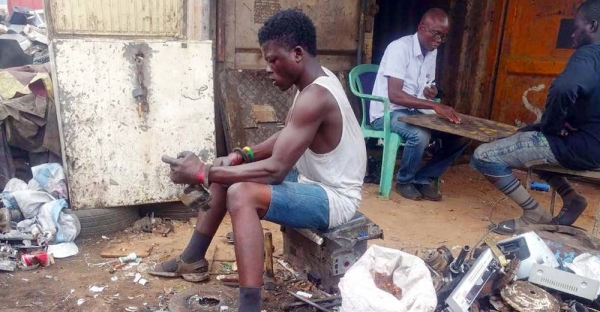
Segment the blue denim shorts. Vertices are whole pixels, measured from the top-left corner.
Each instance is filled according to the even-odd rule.
[[[288,173],[283,183],[276,185],[270,185],[271,191],[271,200],[269,208],[263,219],[269,221],[285,226],[296,228],[306,228],[327,229],[329,225],[329,200],[326,192],[321,186],[313,184],[299,183],[298,178],[299,173],[294,169]]]

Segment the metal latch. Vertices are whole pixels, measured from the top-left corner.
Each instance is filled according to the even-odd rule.
[[[147,90],[144,84],[144,75],[143,71],[144,59],[143,54],[136,54],[135,58],[137,81],[136,88],[133,89],[132,94],[136,101],[138,114],[140,118],[144,117],[149,111],[149,105],[147,99]]]

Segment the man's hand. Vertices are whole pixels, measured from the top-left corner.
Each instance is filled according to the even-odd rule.
[[[178,154],[176,159],[165,155],[162,157],[162,161],[170,165],[171,170],[170,177],[173,182],[177,184],[200,184],[203,182],[199,180],[199,175],[203,175],[205,170],[205,164],[193,152],[185,151]]]
[[[232,152],[227,155],[229,156],[216,158],[213,162],[213,166],[218,167],[225,166],[223,167],[231,166],[235,166],[243,164],[244,162],[243,156],[240,153],[236,152]]]
[[[565,122],[564,127],[559,134],[560,136],[565,137],[569,135],[569,133],[578,131],[578,129],[572,126],[567,122]]]
[[[425,87],[423,91],[423,94],[425,98],[431,100],[435,99],[438,93],[438,90],[436,86],[434,85],[426,87]]]
[[[450,107],[445,105],[440,104],[438,105],[434,105],[434,110],[437,114],[442,116],[446,118],[453,123],[460,124],[461,122],[460,118],[458,114],[454,109]]]

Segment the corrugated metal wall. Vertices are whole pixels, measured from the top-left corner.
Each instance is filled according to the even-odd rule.
[[[133,0],[129,1],[115,0],[98,0],[92,1],[70,0],[57,0],[51,2],[54,21],[54,33],[65,35],[71,34],[88,35],[111,35],[134,36],[170,36],[177,37],[182,34],[183,16],[183,0]]]

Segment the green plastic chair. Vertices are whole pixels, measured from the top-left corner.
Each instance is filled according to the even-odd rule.
[[[364,138],[374,138],[383,139],[384,144],[381,171],[379,194],[385,198],[389,198],[392,187],[395,166],[397,154],[399,147],[404,144],[404,141],[398,134],[391,132],[390,109],[390,102],[388,98],[375,96],[371,95],[372,89],[372,85],[371,81],[374,82],[379,66],[372,64],[362,64],[353,68],[349,74],[349,78],[350,88],[353,94],[361,99],[362,115],[361,127]],[[374,129],[369,123],[368,119],[369,113],[367,104],[372,100],[384,103],[384,127],[383,131]],[[363,85],[363,81],[369,83]]]
[[[390,107],[390,102],[388,98],[375,96],[371,95],[374,82],[380,65],[370,64],[362,64],[353,68],[349,74],[349,78],[350,88],[353,94],[361,99],[362,113],[361,128],[364,138],[374,138],[383,139],[384,144],[380,180],[379,195],[389,199],[392,186],[395,166],[398,149],[405,144],[404,139],[395,133],[391,132]],[[383,131],[374,129],[370,124],[368,120],[369,116],[368,103],[372,100],[378,101],[384,103],[384,127]],[[435,179],[434,184],[436,191],[439,190],[439,179]],[[438,98],[435,102],[439,102]]]

